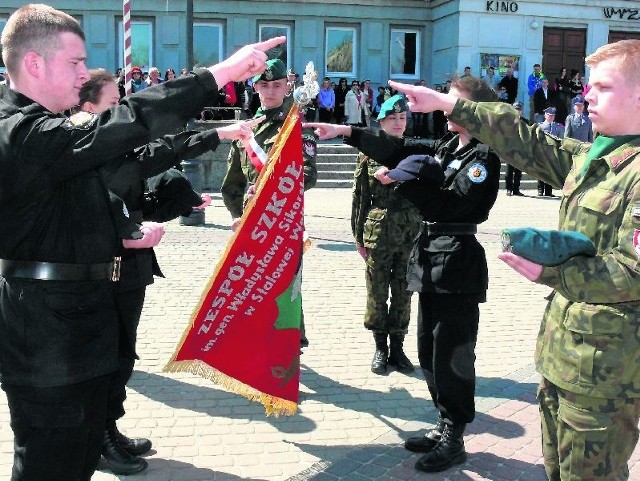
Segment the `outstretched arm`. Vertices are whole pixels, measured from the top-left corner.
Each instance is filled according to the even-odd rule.
[[[409,107],[412,112],[431,112],[435,110],[440,110],[448,113],[452,111],[458,98],[450,94],[441,93],[427,87],[404,84],[393,81],[389,81],[389,85],[394,89],[405,94],[407,98]]]
[[[285,42],[287,37],[279,36],[265,41],[247,45],[240,49],[228,58],[219,63],[208,68],[208,69],[215,78],[217,85],[222,86],[226,84],[230,81],[243,81],[264,71],[268,58],[266,52],[271,49]]]

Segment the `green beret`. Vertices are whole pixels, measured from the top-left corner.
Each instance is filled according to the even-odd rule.
[[[380,112],[376,120],[381,120],[385,119],[388,115],[409,111],[408,106],[405,98],[402,95],[398,94],[393,96],[388,99],[381,105]]]
[[[287,74],[285,64],[279,59],[271,59],[266,62],[267,67],[263,73],[259,75],[253,76],[253,82],[255,83],[261,80],[268,81],[273,81],[286,78]]]
[[[533,262],[545,266],[553,266],[561,264],[570,258],[578,255],[589,256],[594,256],[597,252],[593,243],[588,237],[581,233],[573,231],[541,230],[529,227],[523,228],[503,229],[502,234],[503,249]]]

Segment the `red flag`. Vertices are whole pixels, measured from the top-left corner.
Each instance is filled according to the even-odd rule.
[[[300,266],[303,242],[303,207],[304,187],[301,124],[297,115],[279,156],[271,158],[263,172],[256,194],[248,203],[240,223],[207,286],[171,361],[165,366],[165,371],[187,371],[212,379],[232,391],[264,404],[267,415],[295,414],[298,402],[301,304],[301,277]]]

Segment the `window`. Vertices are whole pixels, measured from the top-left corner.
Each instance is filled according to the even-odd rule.
[[[290,51],[291,27],[287,25],[275,24],[261,24],[259,27],[259,41],[263,41],[280,36],[286,36],[287,38],[286,42],[267,52],[268,59],[279,58],[289,69],[290,65],[288,59],[288,51]]]
[[[407,29],[391,29],[390,56],[390,74],[391,78],[408,78],[417,79],[420,75],[420,44],[419,40],[420,38],[419,31]]]
[[[131,20],[132,65],[141,67],[145,71],[151,66],[153,66],[153,27],[151,21],[135,20]],[[117,66],[125,66],[124,55],[124,38],[123,23],[121,19],[118,22],[118,57]]]
[[[326,70],[325,75],[330,76],[335,76],[356,77],[356,63],[355,59],[356,45],[356,28],[334,27],[327,27],[326,31],[325,48],[325,60]]]
[[[216,64],[223,60],[223,26],[221,23],[207,22],[199,21],[201,22],[194,22],[193,29],[193,50],[194,66],[208,66]]]

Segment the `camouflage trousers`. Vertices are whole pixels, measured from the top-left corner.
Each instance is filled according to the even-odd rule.
[[[638,422],[640,418],[640,399],[606,399],[580,395],[563,390],[542,377],[538,391],[538,397],[542,428],[542,445],[545,468],[549,481],[626,481],[629,477],[628,463],[639,437]]]
[[[412,293],[408,291],[406,278],[407,264],[410,252],[409,246],[405,251],[391,251],[384,249],[368,249],[365,278],[366,278],[367,298],[364,324],[366,328],[376,332],[405,335],[407,333],[410,317],[411,297]]]

